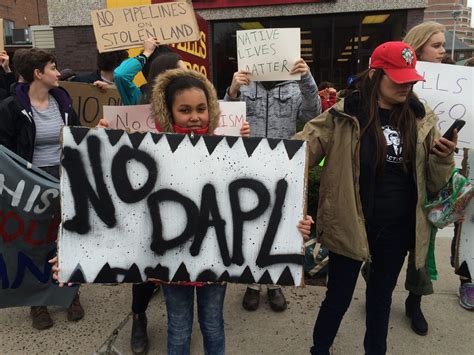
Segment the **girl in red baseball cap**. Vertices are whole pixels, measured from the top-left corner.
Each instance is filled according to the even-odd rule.
[[[372,55],[369,69],[359,75],[358,90],[319,116],[308,122],[296,138],[308,140],[311,164],[316,164],[327,155],[325,168],[321,177],[317,229],[321,241],[329,250],[328,290],[314,326],[312,354],[328,354],[344,315],[350,304],[362,263],[368,260],[372,262],[369,274],[366,295],[366,330],[364,345],[366,354],[385,354],[392,294],[408,250],[415,249],[416,268],[424,267],[428,251],[430,226],[422,207],[428,194],[435,194],[448,182],[454,163],[453,153],[456,145],[457,135],[450,141],[441,137],[436,127],[437,116],[413,95],[413,83],[424,79],[416,71],[416,57],[412,48],[404,42],[387,42],[376,48]],[[300,221],[299,229],[303,235],[308,235],[312,219]]]

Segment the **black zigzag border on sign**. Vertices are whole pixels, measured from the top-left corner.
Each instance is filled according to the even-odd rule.
[[[467,278],[472,279],[471,277],[471,273],[470,272],[467,264],[466,261],[463,261],[458,270],[458,273]]]
[[[204,137],[204,142],[209,153],[209,155],[212,155],[213,152],[217,146],[224,138],[223,136],[208,136]]]
[[[164,135],[163,133],[154,133],[150,132],[149,134],[150,134],[155,144],[157,144]]]
[[[124,275],[122,282],[133,283],[138,283],[143,282],[140,271],[138,267],[134,262],[129,269],[118,268],[114,268],[110,267],[109,263],[105,263],[97,275],[93,282],[96,283],[114,283],[118,282],[118,275]]]
[[[134,149],[138,149],[138,148],[145,137],[146,135],[146,133],[138,132],[133,132],[131,133],[127,133],[127,134],[132,145]]]
[[[253,153],[258,146],[262,139],[261,137],[248,137],[243,139],[244,146],[247,152],[249,158]]]
[[[202,136],[200,135],[194,134],[196,135],[188,135],[189,140],[193,146],[196,146],[197,142],[198,143]]]
[[[86,281],[83,272],[82,267],[78,264],[71,275],[68,281],[68,282],[77,283],[86,283]]]
[[[290,161],[299,150],[302,146],[304,142],[299,140],[283,140],[283,142]]]
[[[266,270],[259,280],[258,283],[261,284],[272,284],[275,282],[272,279],[268,270]]]
[[[269,146],[271,150],[274,150],[281,141],[281,139],[276,139],[268,138],[267,141]]]
[[[225,138],[230,149],[231,148],[232,148],[237,141],[238,141],[239,137],[233,136],[225,136]]]
[[[288,266],[285,268],[280,276],[280,277],[277,282],[278,285],[295,285],[295,281]]]
[[[89,133],[90,128],[78,127],[70,127],[70,131],[76,144],[76,145],[80,145],[80,144],[88,133]]]
[[[190,276],[185,264],[183,263],[181,263],[179,267],[173,277],[172,282],[189,282],[190,280]]]
[[[154,268],[152,267],[146,267],[145,270],[145,275],[146,275],[148,279],[158,279],[164,281],[170,281],[169,274],[169,268],[167,267],[162,266],[161,264],[157,264]]]
[[[165,134],[167,140],[170,148],[173,153],[174,153],[186,136],[187,135],[179,134]]]
[[[126,131],[115,129],[106,129],[105,132],[107,134],[109,142],[112,146],[115,146],[125,132]]]

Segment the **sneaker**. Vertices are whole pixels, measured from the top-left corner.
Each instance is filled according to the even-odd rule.
[[[286,300],[282,292],[282,288],[278,288],[276,289],[268,289],[267,293],[268,295],[268,299],[271,307],[273,311],[280,312],[286,310],[287,306]]]
[[[30,309],[30,315],[32,319],[32,324],[33,328],[40,330],[48,329],[49,328],[53,326],[53,321],[50,315],[46,306],[32,306]]]
[[[131,349],[134,354],[146,354],[148,350],[147,322],[146,313],[140,313],[136,314],[133,314],[133,319],[131,339]]]
[[[81,305],[80,302],[79,297],[79,293],[77,293],[73,300],[71,304],[67,309],[67,317],[68,321],[77,321],[83,318],[84,316],[84,310]]]
[[[459,302],[461,306],[462,307],[468,310],[473,311],[474,311],[474,283],[465,283],[461,285],[460,284],[459,293]]]
[[[405,302],[406,315],[411,321],[411,327],[414,332],[419,335],[424,336],[428,333],[428,325],[426,320],[421,310],[420,301],[417,300],[413,301],[409,296]]]
[[[242,304],[243,308],[247,310],[248,311],[254,311],[259,308],[260,295],[260,291],[247,287],[246,291],[244,295]]]

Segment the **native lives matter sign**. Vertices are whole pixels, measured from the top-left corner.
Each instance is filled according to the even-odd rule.
[[[145,40],[151,37],[156,37],[161,44],[165,44],[195,41],[199,40],[200,36],[200,32],[193,9],[192,4],[184,1],[173,2],[121,8],[95,10],[91,11],[92,22],[99,52],[105,52],[123,49],[142,47]]]
[[[419,82],[414,86],[414,90],[422,102],[426,103],[434,112],[439,117],[438,127],[442,134],[447,130],[456,119],[462,119],[466,121],[465,127],[459,132],[458,139],[458,147],[472,148],[474,143],[473,96],[474,70],[470,67],[425,62],[419,61],[416,68],[419,73],[424,76],[426,82]]]
[[[251,79],[258,81],[291,80],[300,80],[300,74],[290,75],[290,71],[294,63],[301,57],[300,28],[277,28],[275,29],[263,29],[236,31],[238,66],[239,70],[245,69],[251,73]]]
[[[295,225],[303,218],[307,146],[304,141],[212,136],[190,136],[174,134],[128,133],[122,130],[64,127],[63,132],[63,152],[61,185],[62,217],[58,249],[61,273],[59,278],[64,281],[105,283],[112,282],[140,282],[148,278],[169,281],[225,281],[243,283],[298,285],[302,284],[303,240]]]

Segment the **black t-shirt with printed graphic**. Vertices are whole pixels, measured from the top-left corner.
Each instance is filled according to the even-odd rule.
[[[390,110],[379,109],[380,122],[387,144],[387,152],[384,170],[384,174],[376,176],[375,187],[374,216],[374,221],[379,225],[387,225],[397,223],[403,223],[407,216],[413,215],[415,208],[417,199],[417,195],[412,161],[407,163],[407,169],[404,170],[402,153],[403,145],[403,138],[397,128],[390,125]]]

